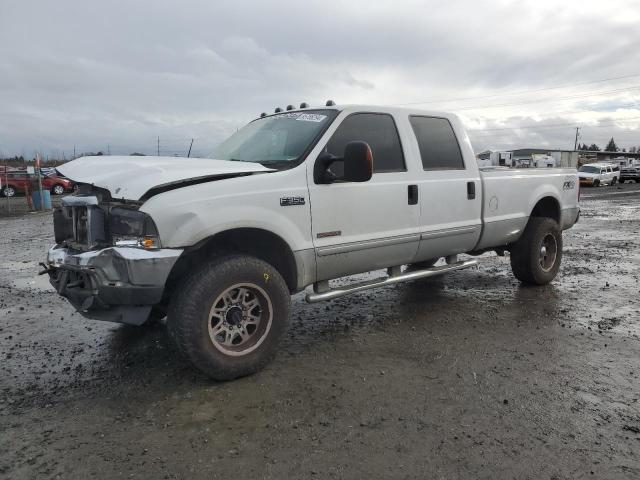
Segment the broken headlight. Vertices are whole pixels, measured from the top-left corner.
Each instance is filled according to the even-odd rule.
[[[111,236],[112,244],[116,246],[130,246],[148,248],[161,248],[158,232],[154,222],[148,214],[131,208],[119,207],[115,207],[110,210],[109,219],[109,231]]]

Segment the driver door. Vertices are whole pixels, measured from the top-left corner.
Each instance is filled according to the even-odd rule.
[[[394,118],[388,114],[366,112],[347,114],[324,147],[322,151],[342,158],[347,143],[353,141],[363,141],[368,143],[373,153],[373,174],[371,180],[360,183],[339,181],[329,184],[315,184],[312,177],[309,181],[313,240],[315,249],[318,281],[408,263],[413,259],[417,251],[420,237],[417,231],[420,208],[416,198],[412,198],[413,187],[407,171],[404,153]],[[340,178],[343,168],[341,162],[336,162],[330,168]]]

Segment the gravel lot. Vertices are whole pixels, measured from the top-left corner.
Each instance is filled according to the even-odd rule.
[[[53,236],[50,214],[35,213],[0,220],[0,478],[241,478],[447,478],[571,478],[640,478],[640,185],[583,190],[581,223],[565,234],[565,257],[559,278],[547,287],[524,288],[511,276],[508,258],[484,255],[479,268],[457,272],[441,278],[389,287],[322,304],[307,305],[299,295],[293,299],[293,326],[277,359],[258,375],[228,383],[214,383],[191,369],[171,348],[164,325],[138,329],[84,319],[50,289],[45,278],[33,276]]]

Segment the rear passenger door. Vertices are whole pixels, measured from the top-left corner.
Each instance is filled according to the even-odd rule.
[[[611,166],[607,166],[606,169],[607,182],[612,183],[614,176],[613,168]]]
[[[328,184],[315,184],[310,167],[308,176],[311,205],[312,233],[316,253],[317,279],[322,280],[392,266],[406,264],[414,258],[419,244],[417,229],[420,207],[415,196],[410,195],[410,184],[414,184],[407,170],[403,148],[394,117],[386,113],[359,112],[346,115],[323,148],[323,152],[342,158],[346,144],[353,141],[366,141],[371,148],[373,156],[373,174],[371,180],[361,183],[339,182]],[[340,177],[344,166],[339,162],[335,162],[330,169]]]
[[[475,158],[463,155],[459,142],[451,122],[446,118],[412,115],[408,120],[415,135],[416,145],[422,168],[417,176],[421,209],[419,224],[421,240],[415,261],[426,260],[472,250],[479,240],[481,232],[481,214],[482,188],[477,165],[468,163],[475,162]]]

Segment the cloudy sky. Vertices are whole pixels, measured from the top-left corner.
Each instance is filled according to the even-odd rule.
[[[155,152],[158,135],[162,154],[184,154],[194,137],[194,154],[205,155],[215,144],[263,111],[304,101],[320,106],[328,97],[339,103],[372,103],[457,112],[465,121],[476,150],[533,147],[573,148],[575,126],[581,126],[581,142],[604,144],[613,135],[620,147],[640,146],[640,8],[637,0],[556,0],[332,1],[225,1],[221,0],[159,1],[4,1],[0,2],[0,155],[32,155],[36,149],[52,156],[99,150],[112,153]]]

